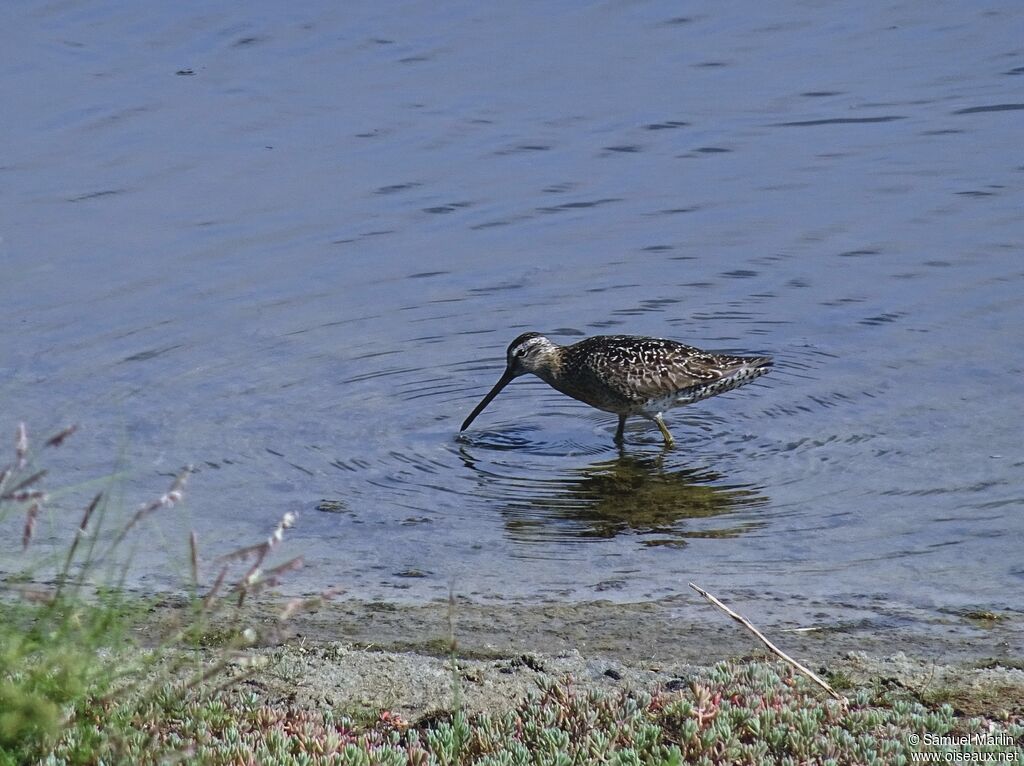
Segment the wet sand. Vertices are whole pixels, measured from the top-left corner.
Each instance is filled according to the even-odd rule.
[[[412,607],[341,599],[280,624],[275,620],[279,605],[266,601],[247,607],[240,625],[255,627],[260,638],[245,654],[265,659],[268,664],[238,687],[276,703],[331,707],[351,715],[373,715],[382,710],[395,711],[412,722],[451,710],[457,693],[461,705],[470,712],[501,709],[521,698],[541,681],[571,675],[580,686],[597,689],[679,687],[719,660],[750,661],[769,657],[750,633],[709,606],[706,620],[698,622],[675,618],[671,603],[618,604],[599,602],[576,604],[509,603],[498,605],[438,602]],[[936,704],[948,702],[963,714],[1024,714],[1024,658],[1019,618],[977,619],[960,615],[928,632],[894,630],[882,635],[855,628],[769,634],[779,646],[811,668],[848,686],[870,686],[904,690],[910,696]],[[453,676],[451,663],[453,634],[459,673]],[[220,649],[212,645],[207,651],[214,657]]]
[[[681,597],[676,600],[627,604],[609,602],[557,603],[507,602],[490,606],[456,599],[453,608],[445,600],[414,606],[353,600],[335,601],[312,613],[296,617],[289,625],[294,635],[317,641],[345,641],[356,645],[390,650],[448,654],[450,620],[460,656],[478,658],[504,657],[528,651],[555,654],[574,650],[630,663],[683,662],[704,665],[753,652],[760,644],[747,632],[710,605],[704,611],[703,619],[693,619],[692,599]],[[952,614],[933,620],[925,632],[916,624],[911,628],[892,627],[881,632],[871,626],[837,625],[804,632],[790,632],[785,627],[768,631],[771,638],[791,652],[813,662],[828,663],[856,651],[881,656],[899,652],[947,663],[979,662],[1000,659],[1010,662],[1024,658],[1024,640],[1018,615],[1009,614],[988,621]]]

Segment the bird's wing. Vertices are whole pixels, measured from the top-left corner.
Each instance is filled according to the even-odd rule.
[[[595,353],[587,355],[587,365],[615,393],[637,403],[670,395],[693,387],[706,385],[727,376],[749,360],[738,357],[711,353],[670,340],[625,337],[605,348],[604,353]]]

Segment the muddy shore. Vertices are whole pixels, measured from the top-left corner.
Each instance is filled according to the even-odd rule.
[[[504,709],[545,680],[572,676],[578,685],[598,689],[674,687],[688,682],[703,669],[722,660],[744,661],[768,658],[768,654],[749,632],[709,606],[701,619],[694,619],[693,602],[685,599],[632,604],[597,602],[569,604],[522,603],[480,604],[456,599],[413,606],[337,599],[278,623],[281,600],[269,599],[247,606],[236,626],[253,627],[258,638],[243,654],[267,664],[239,687],[271,702],[330,708],[361,716],[388,710],[414,721],[451,710],[456,701],[470,712]],[[952,704],[958,712],[991,716],[1024,715],[1024,641],[1019,614],[964,613],[937,618],[928,632],[846,625],[795,631],[780,627],[766,633],[787,652],[841,686],[897,688],[922,701]],[[206,652],[215,657],[226,626],[213,624]],[[158,609],[162,623],[181,607],[168,602]],[[452,638],[459,673],[451,672]]]

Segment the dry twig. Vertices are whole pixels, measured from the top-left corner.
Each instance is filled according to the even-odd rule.
[[[826,682],[813,672],[791,657],[783,652],[768,639],[747,619],[727,606],[714,596],[691,582],[688,586],[748,629],[774,654],[798,671],[805,675],[834,698],[844,704],[848,704],[848,700],[842,695],[837,692]]]

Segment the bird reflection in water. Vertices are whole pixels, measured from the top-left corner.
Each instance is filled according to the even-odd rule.
[[[724,484],[722,474],[706,469],[664,468],[665,455],[636,455],[620,452],[618,457],[567,471],[561,475],[530,482],[512,481],[499,506],[508,536],[518,542],[578,542],[587,539],[606,539],[629,534],[640,536],[644,546],[684,546],[687,539],[735,537],[759,528],[764,523],[748,516],[733,523],[723,523],[730,514],[766,504],[769,499],[752,487]],[[486,476],[489,495],[494,498],[498,476]],[[463,452],[466,465],[482,474],[486,474]]]

